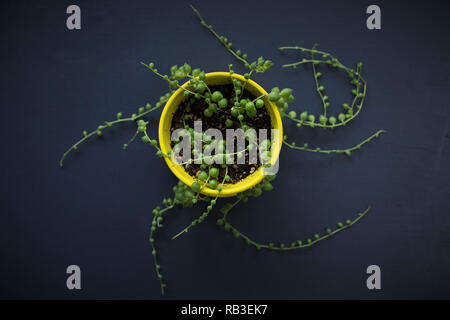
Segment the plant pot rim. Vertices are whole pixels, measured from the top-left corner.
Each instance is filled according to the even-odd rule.
[[[166,155],[171,149],[171,135],[170,131],[172,122],[172,118],[179,105],[185,99],[183,88],[189,87],[189,80],[174,92],[165,105],[160,118],[158,134],[161,151]],[[250,189],[262,181],[265,175],[263,171],[264,169],[261,165],[256,171],[245,178],[234,184],[224,184],[221,192],[206,186],[202,188],[201,193],[209,196],[230,197],[247,190]],[[270,162],[274,167],[278,159],[282,144],[283,134],[283,128],[280,114],[276,105],[265,96],[262,98],[271,120],[271,125],[272,129],[278,129],[278,133],[273,139],[272,154]],[[183,166],[177,164],[172,154],[172,157],[164,157],[169,168],[179,180],[189,186],[193,183],[198,180],[186,172]],[[215,85],[231,83],[230,72],[212,72],[205,74],[205,83]],[[267,93],[262,87],[249,78],[245,89],[249,91],[255,96],[259,96]],[[241,75],[233,73],[232,77],[245,82],[247,80]]]

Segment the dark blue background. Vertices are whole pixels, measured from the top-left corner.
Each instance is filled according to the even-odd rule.
[[[316,95],[310,69],[286,70],[279,65],[299,60],[297,53],[278,53],[277,48],[283,45],[312,46],[315,42],[350,66],[362,60],[369,89],[364,111],[351,125],[332,131],[296,129],[290,122],[285,125],[286,133],[298,142],[324,147],[350,147],[381,128],[389,132],[349,157],[310,154],[282,148],[281,170],[273,191],[236,208],[229,219],[243,231],[258,241],[288,241],[305,238],[341,220],[351,219],[371,203],[373,210],[354,227],[310,249],[286,253],[257,251],[215,226],[216,215],[173,242],[169,238],[200,214],[200,208],[172,210],[158,240],[159,255],[168,286],[167,298],[450,298],[450,220],[449,111],[448,96],[450,81],[449,6],[447,1],[375,1],[382,9],[382,31],[368,31],[365,10],[373,1],[279,1],[192,1],[210,24],[255,58],[262,54],[276,63],[272,70],[254,78],[264,87],[291,87],[295,90],[297,111],[308,110],[319,112],[320,101]],[[131,125],[110,129],[102,140],[94,139],[83,145],[78,153],[69,156],[64,169],[57,167],[61,154],[80,136],[83,129],[90,130],[121,111],[128,115],[147,102],[154,103],[166,89],[166,84],[140,65],[139,61],[155,61],[161,70],[186,61],[207,71],[224,70],[232,62],[239,73],[244,69],[200,24],[184,1],[77,1],[17,1],[1,2],[1,169],[0,298],[161,298],[148,240],[152,208],[171,192],[175,177],[149,147],[137,142],[124,152],[121,147],[135,131]],[[350,99],[349,86],[344,74],[326,71],[323,82],[330,90],[333,111]],[[67,291],[65,269],[72,263],[82,268],[82,291]],[[82,12],[82,30],[70,31],[65,27],[66,7],[78,3]],[[382,267],[382,290],[371,291],[366,288],[366,268],[373,263]],[[151,115],[152,134],[156,134],[159,112]]]

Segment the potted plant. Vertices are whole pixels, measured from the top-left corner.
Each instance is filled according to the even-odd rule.
[[[170,169],[185,185],[192,186],[196,181],[201,187],[200,193],[214,197],[230,197],[252,188],[263,180],[264,176],[268,174],[267,166],[275,165],[282,145],[282,122],[278,109],[274,103],[269,100],[267,92],[250,78],[248,74],[243,76],[232,72],[218,72],[203,74],[198,69],[189,81],[178,88],[171,96],[167,102],[161,115],[159,127],[159,139],[162,152],[166,154],[172,151],[172,144],[171,135],[177,124],[179,129],[182,122],[182,128],[195,134],[194,122],[204,124],[200,133],[204,135],[207,130],[218,126],[223,138],[236,129],[243,129],[234,133],[236,138],[241,134],[249,133],[251,129],[269,129],[269,133],[276,132],[274,139],[267,140],[264,146],[258,139],[257,134],[247,137],[247,145],[255,147],[262,153],[270,143],[270,160],[265,166],[256,164],[251,168],[238,165],[234,166],[233,172],[228,172],[228,176],[219,191],[216,185],[215,178],[225,176],[222,171],[232,171],[224,159],[218,159],[218,154],[209,157],[214,164],[207,164],[208,158],[203,160],[203,170],[200,162],[196,167],[195,163],[180,165],[173,154],[165,159]],[[223,150],[222,154],[229,159],[239,157],[236,153],[244,150]],[[212,138],[206,142],[202,139],[196,139],[206,149],[214,143],[221,142],[216,138]],[[226,93],[213,89],[218,87],[226,89]],[[269,128],[255,127],[253,124],[270,126]],[[241,98],[244,94],[254,99]],[[253,146],[248,143],[254,136]],[[232,159],[228,164],[232,165],[236,162]],[[213,167],[213,176],[208,173]],[[177,141],[174,148],[182,143]],[[184,110],[178,110],[181,104]],[[192,144],[196,141],[192,135]],[[196,159],[192,156],[186,160]],[[185,64],[182,68],[190,68]],[[198,99],[194,96],[199,92]],[[217,177],[214,172],[219,171]],[[205,184],[209,177],[210,182]],[[174,116],[178,118],[173,121]]]
[[[163,226],[165,213],[176,206],[188,207],[206,202],[206,207],[199,216],[171,239],[174,239],[206,219],[213,210],[221,197],[233,198],[221,207],[217,224],[256,249],[291,250],[309,247],[355,224],[369,211],[369,207],[352,220],[337,223],[336,228],[326,228],[322,234],[317,233],[305,240],[295,240],[289,243],[257,242],[242,233],[227,220],[230,210],[241,202],[247,202],[250,197],[258,197],[265,191],[270,191],[278,169],[277,160],[283,144],[291,149],[328,154],[335,153],[349,155],[384,132],[380,130],[355,146],[344,149],[331,149],[313,148],[307,145],[297,146],[294,141],[289,142],[283,132],[282,119],[295,122],[297,127],[306,126],[314,128],[332,129],[346,125],[356,118],[362,109],[367,89],[367,83],[362,76],[362,63],[357,64],[356,69],[349,68],[329,53],[317,50],[315,45],[310,49],[296,46],[279,48],[282,50],[296,50],[309,55],[298,62],[282,66],[296,68],[302,65],[311,65],[316,88],[323,105],[323,112],[316,116],[305,111],[297,113],[290,106],[294,100],[292,89],[276,87],[267,92],[250,78],[255,73],[264,73],[272,67],[272,62],[261,57],[250,63],[246,54],[234,49],[229,39],[217,34],[212,27],[205,22],[196,9],[192,7],[203,25],[219,40],[232,55],[246,66],[249,71],[243,75],[236,74],[229,64],[227,72],[206,73],[199,68],[193,68],[188,64],[174,65],[167,74],[160,72],[152,62],[142,64],[169,84],[169,92],[162,95],[153,108],[149,103],[127,118],[121,112],[117,113],[115,120],[106,121],[90,132],[83,131],[83,137],[65,152],[60,161],[61,168],[68,153],[78,149],[79,145],[92,136],[102,136],[103,130],[123,122],[136,122],[136,132],[130,141],[122,146],[125,148],[138,137],[145,143],[156,149],[156,156],[164,158],[169,168],[179,180],[173,188],[173,196],[163,199],[162,205],[153,209],[153,218],[149,237],[157,276],[163,293],[166,287],[157,258],[156,231]],[[317,70],[324,65],[342,71],[348,75],[352,87],[353,101],[342,105],[343,110],[335,116],[329,113],[330,100],[320,82],[323,73]],[[159,122],[158,139],[150,137],[147,130],[148,121],[145,117],[148,113],[164,107]]]

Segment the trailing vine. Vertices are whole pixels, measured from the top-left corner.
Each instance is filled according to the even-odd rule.
[[[160,97],[160,99],[153,108],[148,102],[145,107],[139,107],[137,113],[133,113],[130,117],[123,118],[123,112],[118,112],[116,115],[116,120],[106,121],[95,129],[88,133],[85,129],[82,133],[83,137],[81,138],[64,152],[59,162],[61,169],[64,165],[65,158],[73,151],[77,151],[79,146],[84,142],[90,138],[95,136],[102,137],[104,130],[110,128],[114,125],[127,122],[137,122],[138,127],[136,132],[127,144],[123,144],[123,149],[127,148],[129,144],[133,142],[140,131],[139,130],[141,122],[139,122],[140,118],[141,118],[153,111],[159,109],[169,98],[171,94],[168,93]],[[153,142],[157,140],[153,140],[152,145],[156,147],[158,156],[163,156],[159,148],[156,143]]]
[[[156,274],[163,295],[166,287],[157,255],[156,239],[158,230],[162,227],[166,213],[177,206],[185,208],[204,203],[206,207],[201,214],[171,238],[176,239],[204,221],[217,205],[225,184],[236,183],[230,173],[235,159],[243,159],[249,164],[251,151],[256,151],[259,157],[253,168],[271,166],[270,161],[272,154],[273,140],[256,137],[255,130],[258,129],[256,120],[265,116],[265,99],[275,104],[283,118],[295,122],[297,127],[303,127],[332,129],[346,125],[356,118],[362,110],[367,90],[367,82],[362,76],[362,63],[358,63],[355,69],[350,69],[329,53],[318,50],[316,44],[310,49],[298,46],[280,47],[279,50],[295,50],[303,54],[309,54],[308,58],[304,57],[299,61],[281,66],[285,68],[296,68],[302,65],[311,64],[316,90],[322,104],[322,112],[317,116],[304,110],[299,114],[291,108],[294,98],[293,89],[274,87],[268,93],[257,96],[253,96],[245,89],[253,73],[264,73],[273,66],[272,61],[261,56],[250,63],[247,53],[243,53],[241,49],[235,50],[232,43],[225,37],[218,34],[202,17],[197,9],[191,6],[203,26],[213,34],[227,50],[249,70],[242,78],[234,77],[233,64],[228,65],[232,92],[207,84],[205,71],[200,68],[193,68],[187,63],[172,66],[167,74],[158,70],[154,62],[140,63],[168,83],[169,92],[161,96],[154,107],[147,104],[128,117],[124,117],[122,112],[117,113],[115,120],[106,121],[90,132],[83,131],[83,136],[63,153],[59,163],[62,168],[67,156],[89,138],[103,135],[103,131],[117,124],[130,122],[136,124],[136,130],[129,142],[123,145],[124,149],[137,138],[155,148],[157,157],[167,157],[173,159],[177,166],[183,166],[186,170],[195,166],[196,170],[192,175],[194,182],[189,186],[180,181],[173,187],[173,198],[163,198],[162,206],[152,209],[153,216],[149,236]],[[221,215],[217,220],[217,224],[256,249],[265,249],[282,251],[307,248],[352,226],[369,212],[370,206],[355,218],[344,222],[338,222],[335,228],[326,228],[322,234],[317,233],[304,240],[296,240],[289,243],[257,242],[240,231],[228,221],[228,214],[236,206],[273,189],[272,183],[276,175],[266,175],[262,181],[252,188],[237,194],[233,202],[227,202],[220,210]],[[159,141],[149,136],[147,129],[149,122],[145,117],[151,112],[161,108],[178,88],[184,91],[184,103],[181,116],[182,125],[178,132],[178,138],[173,141],[172,150],[165,154],[159,146]],[[342,111],[337,116],[329,115],[330,99],[326,93],[326,88],[319,83],[323,75],[319,70],[319,65],[326,65],[346,73],[352,86],[352,102],[342,104]],[[193,124],[196,117],[195,109],[202,105],[201,115],[203,119],[215,119],[220,122],[221,128],[236,128],[245,133],[245,144],[237,151],[230,151],[227,141],[212,136],[205,131],[198,131]],[[294,141],[289,142],[286,135],[282,140],[283,144],[292,149],[317,153],[350,155],[382,134],[385,130],[379,130],[356,145],[345,149],[323,149],[319,147],[313,148],[306,143],[298,146]],[[206,196],[203,192],[205,188],[216,190],[215,196]],[[185,143],[190,147],[188,155],[184,150]]]
[[[315,49],[317,45],[314,45],[312,49],[296,46],[287,46],[278,48],[280,51],[289,50],[297,50],[303,53],[311,53],[311,59],[303,58],[298,62],[282,65],[283,68],[291,67],[295,69],[300,65],[309,64],[313,65],[313,76],[316,84],[317,92],[323,103],[323,113],[318,118],[318,123],[315,116],[304,111],[298,115],[294,112],[288,112],[287,108],[284,108],[284,116],[296,122],[298,127],[305,125],[311,127],[334,128],[346,125],[358,116],[362,109],[367,91],[367,82],[362,76],[362,68],[363,64],[360,62],[357,64],[356,71],[344,65],[336,58],[329,53]],[[327,117],[327,110],[330,106],[329,97],[325,94],[326,90],[324,86],[319,84],[319,80],[322,76],[322,73],[316,71],[316,67],[321,64],[330,66],[333,68],[342,70],[347,73],[350,82],[353,87],[351,91],[353,96],[351,104],[346,103],[342,104],[343,111],[337,115],[337,118],[333,116]],[[322,59],[313,58],[315,54],[320,55]]]
[[[323,235],[316,233],[311,237],[306,239],[304,242],[302,240],[298,240],[291,242],[288,244],[282,243],[276,244],[273,242],[263,243],[259,243],[253,240],[249,237],[241,232],[230,223],[226,220],[229,210],[222,211],[224,217],[217,219],[217,225],[223,226],[226,231],[231,231],[231,232],[235,238],[242,238],[246,244],[253,246],[257,249],[285,250],[289,251],[290,250],[299,249],[309,247],[317,243],[334,235],[339,232],[344,230],[352,226],[367,214],[370,210],[370,206],[363,212],[358,214],[357,218],[350,220],[346,220],[345,223],[339,222],[337,223],[337,227],[333,230],[330,228],[325,228],[325,231]],[[233,206],[241,200],[237,200],[233,205]]]

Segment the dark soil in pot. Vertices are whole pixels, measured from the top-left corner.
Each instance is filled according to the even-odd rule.
[[[173,116],[171,127],[171,134],[174,130],[185,128],[185,124],[194,129],[194,121],[202,121],[202,131],[212,128],[221,130],[224,140],[226,136],[226,129],[236,129],[241,128],[239,120],[231,115],[231,104],[230,100],[236,95],[231,84],[229,85],[223,85],[209,86],[212,93],[217,90],[222,92],[223,96],[228,99],[229,103],[227,107],[219,109],[213,116],[209,118],[204,116],[203,112],[208,106],[206,102],[202,99],[196,99],[192,96],[182,102]],[[261,166],[259,156],[256,164],[250,164],[248,151],[245,151],[245,164],[233,164],[228,166],[228,175],[231,177],[229,183],[234,184],[248,176]],[[258,129],[266,129],[268,133],[267,139],[270,139],[271,122],[270,117],[265,106],[257,109],[257,114],[254,118],[245,117],[245,123],[250,127],[255,129],[258,134]],[[196,176],[201,169],[199,164],[192,163],[183,165],[186,171],[192,176]],[[218,164],[211,165],[219,169],[219,175],[218,180],[221,182],[225,174],[225,168]],[[244,89],[241,98],[254,100],[256,97]],[[228,127],[224,126],[227,119],[233,120],[233,124]],[[190,118],[184,116],[191,113]],[[174,147],[174,141],[170,146]],[[257,140],[258,144],[261,141]],[[235,150],[238,151],[235,145]],[[246,147],[248,143],[246,140]]]

